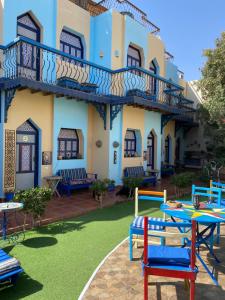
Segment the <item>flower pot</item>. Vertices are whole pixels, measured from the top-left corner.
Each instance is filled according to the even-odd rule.
[[[6,202],[12,201],[14,197],[14,192],[7,192],[6,194],[5,192],[5,196]]]
[[[115,191],[115,185],[113,184],[109,184],[108,187],[108,191],[111,192]]]

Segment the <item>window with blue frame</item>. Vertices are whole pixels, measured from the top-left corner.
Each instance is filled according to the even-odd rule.
[[[133,157],[137,156],[137,140],[135,130],[131,130],[129,128],[126,132],[124,143],[124,157]]]
[[[140,50],[130,45],[128,49],[127,60],[127,67],[141,67],[142,65],[141,55]],[[132,74],[133,73],[140,76],[140,72],[135,70],[132,70]]]
[[[157,83],[157,79],[155,77],[150,77],[149,90],[149,91],[151,95],[155,95],[156,94],[157,86],[156,88]],[[149,70],[155,75],[157,75],[157,67],[154,61],[153,60],[150,64],[150,66]]]
[[[20,48],[20,53],[17,57],[18,73],[22,72],[24,73],[28,73],[29,71],[29,78],[34,79],[38,80],[40,75],[40,53],[39,49],[35,46],[28,43],[21,43]],[[23,36],[35,41],[40,42],[40,28],[38,25],[28,13],[22,15],[17,18],[17,36]]]
[[[80,59],[83,59],[84,57],[84,48],[82,42],[81,37],[78,36],[65,30],[62,30],[60,38],[60,50],[65,53],[76,57]],[[82,64],[78,62],[76,64],[80,65]],[[69,60],[70,62],[72,61],[70,60]]]
[[[75,159],[79,158],[79,137],[76,129],[66,129],[62,128],[60,131],[58,138],[58,159]]]

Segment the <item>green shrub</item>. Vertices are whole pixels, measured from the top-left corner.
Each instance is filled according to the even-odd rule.
[[[171,179],[171,183],[175,185],[178,188],[184,188],[188,187],[192,184],[196,177],[195,173],[191,172],[184,172],[186,173],[181,173],[173,176]]]
[[[94,195],[101,195],[105,192],[107,191],[108,184],[104,181],[106,180],[97,180],[91,185],[90,189],[96,194]]]
[[[124,187],[129,189],[129,198],[131,198],[133,196],[135,188],[138,187],[142,186],[143,180],[143,178],[139,177],[124,177],[123,179],[123,183]]]
[[[44,214],[47,204],[50,200],[52,196],[52,190],[48,188],[44,188],[36,187],[38,188],[33,188],[22,191],[17,192],[15,195],[14,200],[15,202],[19,202],[23,204],[23,212],[27,215],[31,215],[33,219],[34,224],[35,220],[39,219],[39,222],[41,217]]]

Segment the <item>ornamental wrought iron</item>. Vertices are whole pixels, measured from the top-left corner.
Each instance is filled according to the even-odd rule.
[[[15,146],[16,142],[15,137],[15,131],[13,130],[7,130],[9,129],[5,130],[5,156],[4,175],[4,190],[7,194],[7,192],[11,192],[15,190],[15,181],[16,165],[16,161]]]

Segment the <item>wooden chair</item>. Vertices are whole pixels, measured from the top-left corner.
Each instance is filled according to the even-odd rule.
[[[140,191],[137,187],[135,190],[135,217],[131,225],[130,224],[129,239],[129,254],[131,262],[133,259],[133,247],[134,243],[143,243],[144,227],[144,217],[139,215],[139,201],[156,201],[160,202],[165,203],[167,198],[167,193],[165,189],[164,192],[141,190]],[[164,228],[160,226],[156,226],[152,225],[149,229],[153,230],[155,231],[155,235],[157,238],[157,231],[161,231]],[[152,220],[157,221],[165,221],[165,216],[164,214],[164,218],[151,217]],[[164,238],[160,237],[159,237],[161,241],[161,244],[164,244]]]
[[[198,270],[195,265],[196,259],[196,250],[195,246],[196,242],[196,221],[192,221],[192,223],[182,222],[164,222],[154,221],[148,218],[149,217],[144,217],[144,253],[143,260],[144,282],[144,300],[148,300],[148,277],[150,275],[167,277],[184,279],[186,282],[190,283],[190,300],[194,300],[195,294],[195,282],[197,275]],[[183,232],[169,232],[165,231],[157,232],[157,234],[165,238],[179,239],[190,238],[191,235],[191,244],[190,249],[188,248],[176,247],[160,245],[149,245],[149,237],[155,233],[153,231],[148,229],[153,225],[169,228],[177,228]],[[191,229],[191,231],[186,232],[187,229]]]

